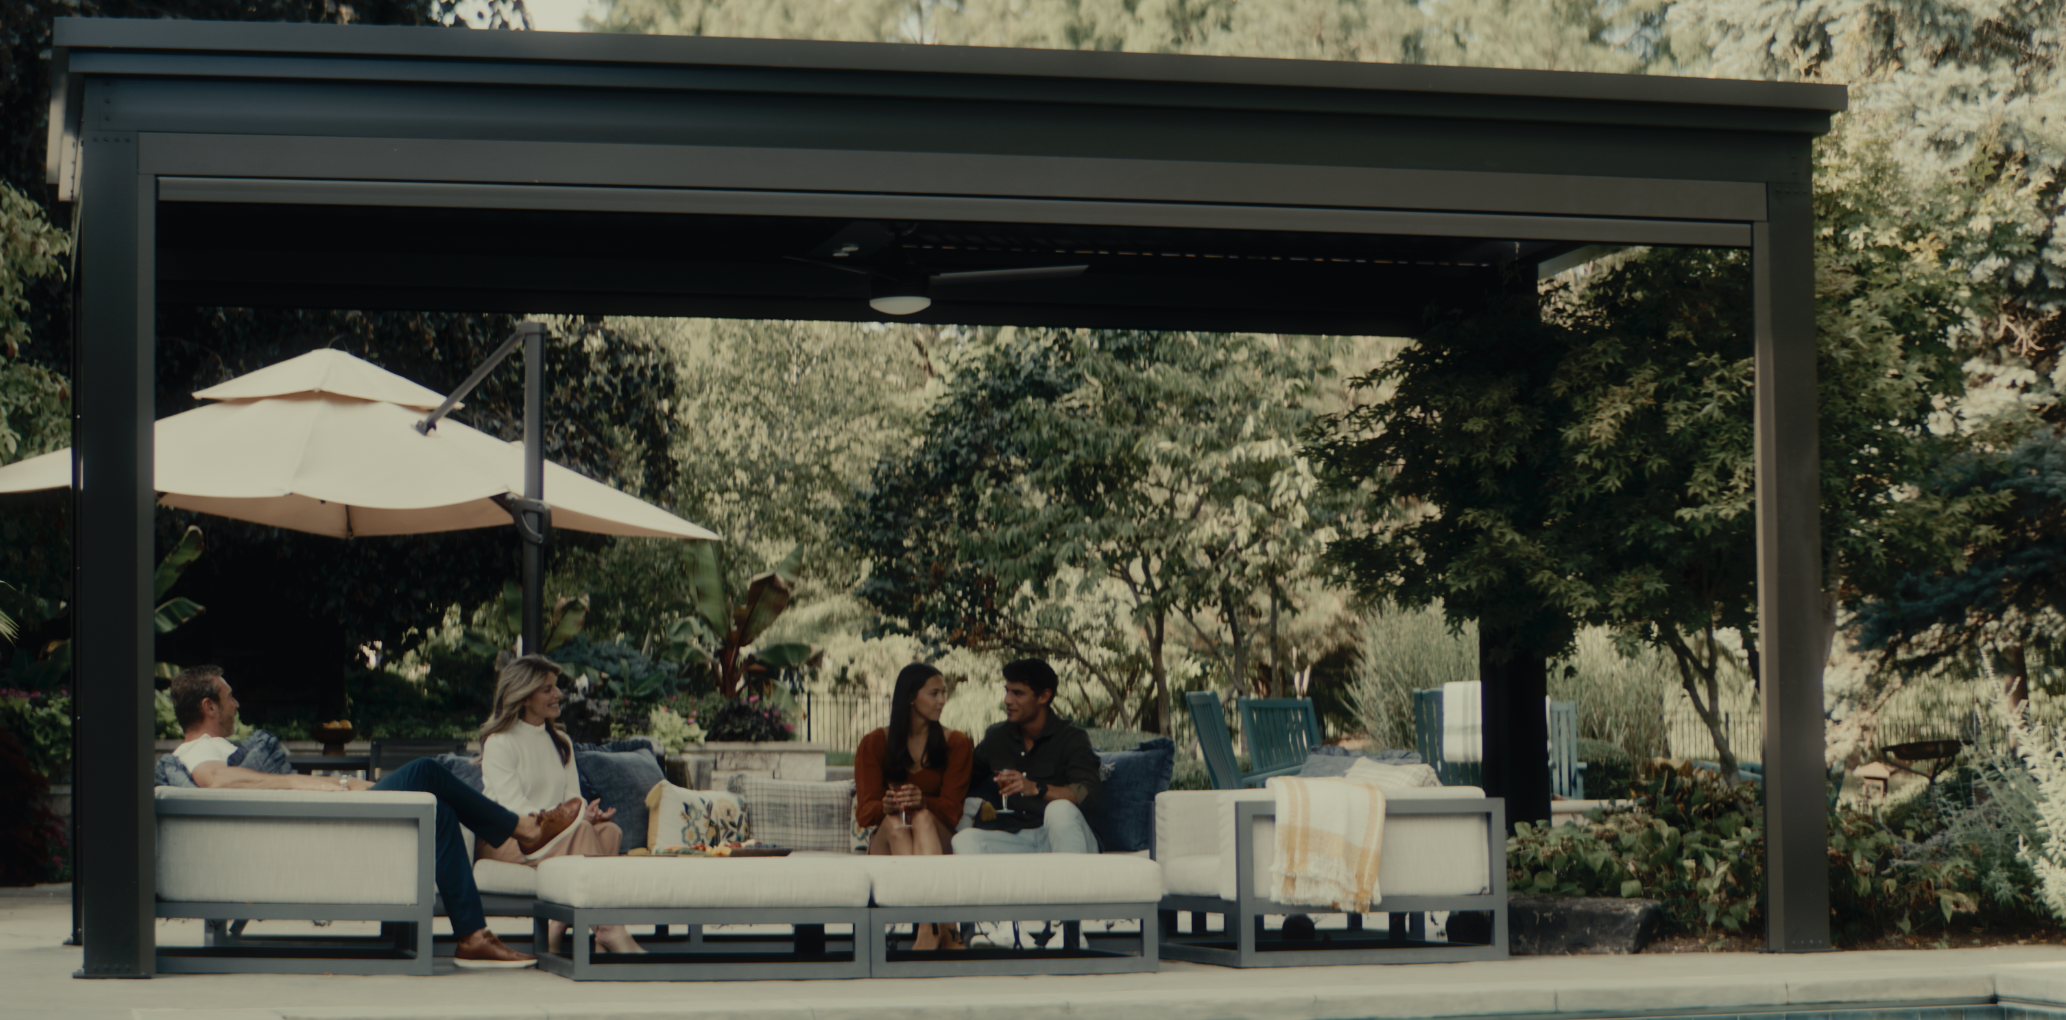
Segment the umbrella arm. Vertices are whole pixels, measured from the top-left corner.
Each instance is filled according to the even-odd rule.
[[[548,538],[551,530],[551,507],[542,500],[533,500],[511,495],[499,495],[491,498],[510,515],[523,542],[534,545],[544,545]],[[537,514],[538,525],[534,530],[529,519],[530,514]]]

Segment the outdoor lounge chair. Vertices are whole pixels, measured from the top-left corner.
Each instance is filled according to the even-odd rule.
[[[1348,927],[1299,940],[1265,926],[1267,916],[1324,913],[1324,909],[1272,901],[1269,868],[1274,858],[1274,795],[1268,791],[1170,791],[1157,798],[1157,861],[1163,866],[1166,892],[1161,905],[1161,954],[1169,958],[1239,967],[1438,962],[1505,958],[1508,954],[1504,801],[1485,797],[1477,788],[1430,787],[1387,791],[1386,824],[1379,880],[1381,912],[1389,916],[1383,932],[1364,928],[1365,916],[1349,914]],[[1450,911],[1446,940],[1429,939],[1429,912]],[[1224,919],[1216,932],[1207,921],[1214,914]]]
[[[1305,755],[1302,750],[1292,762],[1272,756],[1275,766],[1265,767],[1255,759],[1255,745],[1251,743],[1251,761],[1256,767],[1247,772],[1240,771],[1217,694],[1212,692],[1192,692],[1185,695],[1202,754],[1215,787],[1222,790],[1231,790],[1260,785],[1272,776],[1297,774],[1304,767]],[[1273,722],[1282,717],[1276,713],[1265,713],[1265,717]]]
[[[155,966],[158,973],[432,973],[433,862],[435,799],[425,793],[376,791],[345,797],[319,792],[158,787],[155,796],[158,831],[156,917],[195,918],[209,922],[204,947],[158,945]],[[383,922],[380,935],[250,936],[228,922],[249,919],[368,920]]]

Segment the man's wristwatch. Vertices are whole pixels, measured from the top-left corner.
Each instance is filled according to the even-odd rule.
[[[341,789],[348,792],[350,789],[348,776],[340,775],[337,778]]]
[[[1036,796],[1040,798],[1045,798],[1049,788],[1045,782],[1036,782]]]

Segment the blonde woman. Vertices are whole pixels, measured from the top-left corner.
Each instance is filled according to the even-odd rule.
[[[526,855],[513,839],[496,847],[480,842],[479,858],[536,866],[536,861],[556,856],[615,856],[619,850],[622,829],[611,821],[615,810],[602,810],[599,799],[582,807],[580,785],[572,744],[557,721],[561,713],[560,667],[541,655],[523,655],[500,670],[490,718],[480,730],[482,771],[486,796],[518,814],[570,803],[580,809],[581,817],[552,842]],[[599,946],[612,952],[644,952],[623,925],[599,925],[594,928]],[[566,926],[558,920],[550,923],[548,947],[555,952]]]

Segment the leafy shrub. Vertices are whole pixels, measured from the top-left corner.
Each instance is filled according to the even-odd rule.
[[[785,721],[780,707],[754,696],[729,702],[709,717],[706,727],[709,741],[736,742],[786,741],[794,739],[793,726]]]
[[[694,717],[685,717],[664,706],[656,706],[648,715],[643,735],[650,736],[661,745],[664,752],[671,755],[679,753],[689,745],[703,743],[707,738],[704,728],[698,724]],[[616,736],[626,736],[635,735],[620,729],[612,733]]]
[[[437,682],[435,672],[422,684],[386,670],[351,670],[345,680],[350,719],[361,739],[436,738],[464,738],[473,736],[487,716],[487,699],[475,699],[475,684],[453,684]],[[268,729],[287,739],[286,728],[295,724],[305,725],[319,720],[268,720]]]
[[[1625,749],[1613,742],[1585,739],[1578,740],[1578,760],[1587,764],[1584,776],[1586,796],[1592,799],[1621,799],[1630,796],[1636,775],[1635,762]]]
[[[20,740],[10,731],[0,729],[0,810],[10,822],[0,828],[0,886],[26,886],[52,879],[63,870],[62,854],[66,850],[62,824],[41,801],[50,788],[47,779],[32,766]]]
[[[71,697],[64,691],[49,692],[0,689],[0,729],[15,734],[30,768],[51,781],[69,775],[72,756]]]
[[[1633,809],[1593,812],[1585,823],[1547,828],[1518,823],[1508,846],[1510,887],[1514,892],[1572,896],[1641,897],[1659,900],[1673,930],[1692,934],[1753,931],[1762,920],[1764,833],[1756,786],[1727,784],[1715,773],[1684,764],[1652,770],[1637,789]],[[1908,932],[1919,926],[1948,925],[1956,915],[1978,911],[1980,879],[1969,858],[1956,853],[1931,855],[1887,829],[1868,813],[1839,809],[1829,819],[1829,860],[1833,920],[1839,940],[1862,940],[1893,930]]]

